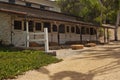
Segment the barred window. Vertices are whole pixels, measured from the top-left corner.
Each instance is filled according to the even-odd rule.
[[[53,32],[57,32],[57,26],[55,25],[54,24],[52,28]]]
[[[97,33],[96,30],[97,29],[91,28],[90,29],[90,33],[91,35],[95,35]]]
[[[67,31],[69,34],[70,30],[69,26],[65,27],[67,28]]]
[[[76,28],[76,34],[80,34],[80,29],[77,25]]]
[[[37,31],[41,31],[42,30],[41,23],[36,22],[35,25],[35,30]]]
[[[75,27],[73,25],[71,28],[71,32],[74,33],[75,31]]]
[[[63,24],[62,23],[59,27],[59,33],[65,33],[65,25]]]
[[[30,33],[31,32],[33,32],[34,22],[33,21],[29,21],[28,24]],[[24,31],[26,31],[26,22],[24,22]]]
[[[81,34],[86,34],[86,29],[87,28],[83,27],[81,29]]]
[[[14,4],[15,4],[15,0],[9,0],[9,3]]]
[[[19,21],[15,20],[14,23],[14,29],[18,30],[22,30],[22,21]]]
[[[90,34],[89,28],[86,28],[86,33],[89,34]]]
[[[44,27],[44,28],[48,28],[48,32],[51,32],[51,24],[49,22],[45,22],[43,23]]]

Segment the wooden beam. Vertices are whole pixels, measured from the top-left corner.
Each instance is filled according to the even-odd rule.
[[[45,39],[31,39],[28,41],[45,41]]]
[[[39,32],[37,33],[28,33],[31,35],[44,35],[44,32]]]

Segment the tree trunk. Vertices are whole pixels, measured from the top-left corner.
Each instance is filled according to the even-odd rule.
[[[118,10],[117,15],[116,25],[115,30],[115,41],[118,41],[118,34],[117,36],[118,32],[118,28],[120,20],[120,10]]]

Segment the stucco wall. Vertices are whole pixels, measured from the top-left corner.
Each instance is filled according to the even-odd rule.
[[[0,40],[2,40],[4,44],[10,44],[11,42],[11,30],[10,32],[11,28],[11,19],[10,15],[3,13],[0,12]]]

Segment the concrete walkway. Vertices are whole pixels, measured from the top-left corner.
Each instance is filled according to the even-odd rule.
[[[79,50],[75,51],[69,49],[67,50],[61,50],[57,51],[60,52],[57,54],[59,58],[63,58],[63,61],[58,63],[49,65],[41,68],[37,70],[28,71],[25,75],[18,76],[18,78],[13,80],[120,80],[120,43],[112,43],[108,45],[98,46],[91,48],[87,48],[83,50]],[[65,57],[63,54],[65,53]],[[66,56],[66,55],[70,54],[68,55],[70,56]]]

